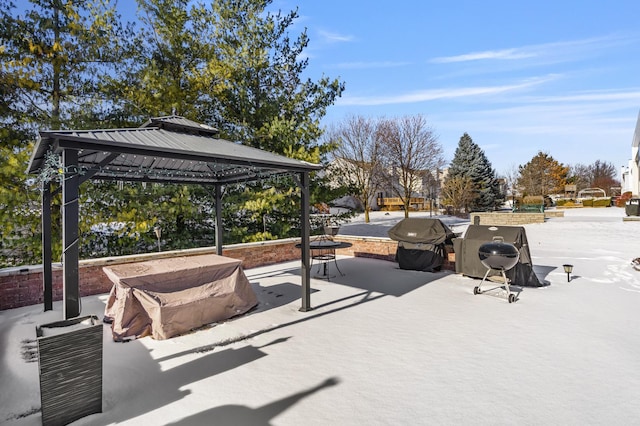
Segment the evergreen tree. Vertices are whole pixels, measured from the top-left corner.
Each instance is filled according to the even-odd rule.
[[[272,0],[222,0],[211,3],[211,15],[215,24],[211,26],[210,39],[219,41],[215,59],[225,70],[224,79],[217,84],[212,98],[215,102],[213,109],[216,124],[225,138],[286,156],[316,163],[323,162],[333,145],[320,143],[322,133],[320,122],[327,109],[344,90],[344,83],[324,76],[317,81],[302,78],[309,62],[304,52],[310,42],[305,29],[295,36],[289,33],[298,16],[297,10],[272,12],[268,10]],[[277,179],[276,184],[262,191],[260,183],[252,184],[253,192],[232,190],[236,197],[228,196],[227,201],[240,203],[239,208],[243,213],[244,241],[269,238],[290,237],[299,235],[298,191],[292,191],[296,186],[293,180]],[[311,176],[311,203],[330,201],[333,193],[318,176]],[[228,214],[238,220],[238,212],[232,211]]]
[[[320,119],[344,88],[344,83],[324,77],[317,81],[302,79],[307,63],[302,54],[308,43],[306,32],[292,38],[288,35],[298,11],[269,13],[270,0],[225,0],[209,4],[179,0],[139,0],[141,22],[134,37],[132,24],[122,25],[111,0],[90,1],[30,0],[24,12],[17,12],[12,0],[0,0],[0,82],[2,125],[1,190],[11,190],[0,199],[3,223],[12,222],[21,233],[9,235],[12,227],[4,227],[1,244],[3,249],[16,242],[23,246],[18,257],[25,262],[39,262],[39,192],[27,187],[26,167],[38,129],[99,128],[138,126],[150,117],[177,114],[221,129],[221,137],[310,162],[320,162],[333,145],[320,143]],[[213,210],[211,188],[160,185],[118,184],[110,182],[87,182],[81,186],[81,209],[80,228],[85,246],[83,256],[104,254],[105,244],[118,244],[113,253],[141,252],[154,242],[153,226],[160,223],[172,249],[211,244],[212,229],[206,224]],[[280,179],[225,189],[226,243],[299,235],[299,195],[293,179]],[[91,231],[94,224],[119,221],[127,225],[116,235],[131,237],[107,240]],[[317,185],[312,188],[312,200],[324,195]],[[30,242],[20,241],[22,234],[34,236]]]
[[[473,186],[473,195],[467,199],[464,207],[466,212],[481,210],[493,210],[503,202],[500,192],[496,173],[483,151],[472,139],[467,133],[464,133],[460,140],[449,168],[448,174],[445,180],[445,186],[449,180],[462,177],[470,180]]]
[[[229,74],[216,88],[215,96],[217,121],[223,135],[232,140],[302,160],[318,162],[326,147],[317,145],[321,135],[320,120],[344,89],[344,83],[324,76],[317,81],[302,78],[310,60],[303,54],[310,40],[305,30],[293,38],[288,32],[298,17],[297,10],[273,13],[267,10],[272,0],[221,0],[211,3],[211,14],[214,20],[209,37],[213,40],[219,40],[216,55],[218,63],[225,65]]]
[[[139,122],[153,116],[176,114],[219,128],[223,138],[291,157],[318,163],[329,148],[318,143],[322,134],[320,122],[327,109],[344,90],[344,82],[324,77],[316,81],[302,79],[309,60],[302,58],[310,40],[305,31],[292,38],[288,32],[298,17],[297,11],[272,13],[269,8],[273,0],[221,0],[208,4],[183,0],[138,0],[142,25],[136,38],[137,56],[127,67],[126,78],[109,79],[109,86],[116,96],[122,115]]]
[[[214,125],[211,115],[211,105],[217,86],[229,72],[215,58],[215,52],[218,41],[207,38],[207,29],[211,24],[211,14],[199,9],[203,6],[190,7],[188,0],[138,0],[139,26],[134,40],[135,49],[127,60],[122,63],[123,75],[117,75],[105,80],[106,90],[113,93],[118,115],[133,125],[138,125],[151,117],[174,115],[181,115],[197,122]]]
[[[110,103],[97,95],[102,76],[115,70],[115,62],[129,33],[120,24],[113,5],[107,0],[98,2],[49,0],[32,0],[19,11],[11,0],[0,0],[0,122],[2,126],[0,133],[0,220],[3,225],[0,241],[0,267],[13,264],[35,263],[40,261],[40,195],[37,188],[30,187],[26,171],[34,142],[40,129],[75,128],[92,125],[100,110]],[[55,199],[53,209],[53,224],[54,241],[59,241],[60,226],[58,221],[59,199]],[[59,255],[61,249],[59,244],[54,247],[54,259]]]
[[[104,78],[102,90],[112,94],[113,106],[108,127],[123,126],[136,127],[151,117],[181,115],[198,122],[212,124],[211,118],[207,116],[214,86],[213,75],[225,75],[214,59],[215,42],[204,38],[201,29],[206,27],[209,18],[183,0],[139,0],[139,26],[131,48],[121,62],[121,73]],[[90,219],[125,224],[111,236],[92,233],[88,226],[83,226],[87,255],[98,255],[101,247],[116,245],[111,251],[120,254],[143,252],[154,245],[154,227],[161,227],[162,249],[181,249],[213,244],[214,231],[210,216],[214,208],[211,188],[189,185],[156,184],[146,185],[127,183],[117,186],[110,182],[91,182],[85,184],[87,199],[101,198],[85,205],[83,210]],[[92,198],[91,194],[102,194]]]
[[[300,59],[309,39],[304,32],[294,39],[289,36],[288,31],[298,16],[297,11],[273,13],[267,10],[272,1],[258,0],[229,0],[217,1],[210,4],[168,0],[139,0],[139,6],[144,25],[138,38],[139,56],[122,81],[110,81],[113,91],[126,100],[120,104],[123,116],[142,119],[144,115],[168,115],[174,113],[217,127],[224,138],[290,157],[317,163],[322,161],[331,146],[318,143],[321,135],[320,120],[345,87],[340,81],[323,78],[316,82],[301,79],[309,60]],[[294,180],[279,178],[267,183],[256,182],[225,189],[224,206],[225,229],[225,242],[243,242],[299,235],[299,197]],[[161,211],[157,221],[171,222],[176,219]],[[324,192],[312,188],[312,202]],[[200,190],[192,187],[189,192],[196,195]],[[195,212],[191,208],[187,210],[192,217]]]
[[[10,104],[9,112],[14,119],[18,117],[39,129],[81,128],[84,121],[91,120],[91,126],[99,110],[105,107],[104,98],[99,99],[99,87],[103,79],[116,71],[116,63],[121,60],[132,30],[122,26],[114,4],[108,0],[93,2],[81,0],[29,0],[30,6],[20,13],[10,0],[0,0],[1,49],[2,69],[9,84],[18,90],[19,98]]]

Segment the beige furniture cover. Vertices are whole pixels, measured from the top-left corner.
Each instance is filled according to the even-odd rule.
[[[149,335],[156,339],[166,339],[204,325],[226,319],[246,312],[257,304],[257,298],[243,270],[240,260],[210,254],[162,259],[103,267],[104,272],[114,284],[105,309],[105,322],[111,321],[113,337],[116,341]]]

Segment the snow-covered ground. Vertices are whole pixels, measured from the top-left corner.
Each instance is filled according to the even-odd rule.
[[[112,342],[109,327],[104,325],[103,412],[80,419],[78,425],[130,424],[231,425],[514,425],[637,425],[640,414],[640,274],[630,262],[640,255],[640,222],[623,222],[623,208],[566,210],[565,217],[525,226],[536,273],[549,286],[521,289],[517,303],[508,304],[500,290],[474,296],[472,291],[478,280],[447,272],[431,273],[400,270],[395,263],[363,258],[340,257],[341,275],[330,281],[312,280],[312,312],[300,312],[299,261],[245,271],[261,301],[258,308],[242,317],[160,342],[148,337],[124,344]],[[0,312],[0,424],[40,425],[38,363],[34,359],[35,325],[61,320],[61,305],[56,303],[52,312],[43,312],[41,305]],[[386,236],[386,230],[402,218],[402,214],[375,212],[369,225],[359,217],[340,228],[342,234]],[[83,298],[83,315],[95,314],[102,318],[106,295]],[[463,231],[468,222],[443,217],[455,233]],[[561,265],[566,262],[575,265],[570,283]]]

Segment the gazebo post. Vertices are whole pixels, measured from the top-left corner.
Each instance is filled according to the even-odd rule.
[[[300,172],[301,205],[301,260],[302,268],[301,272],[302,282],[302,305],[299,311],[306,312],[312,310],[310,299],[310,276],[311,278],[310,251],[309,247],[310,239],[310,220],[309,203],[310,199],[309,192],[309,172]]]
[[[65,172],[63,183],[63,201],[62,205],[63,219],[63,251],[62,255],[63,267],[63,304],[64,320],[80,316],[79,273],[79,233],[78,229],[79,215],[79,185],[78,162],[78,151],[74,149],[64,149],[62,153],[63,167]]]
[[[52,247],[51,208],[51,182],[42,182],[42,215],[41,219],[42,233],[42,253],[43,275],[43,288],[44,310],[48,311],[53,309],[53,291],[52,262]]]
[[[216,224],[215,231],[216,251],[218,255],[222,255],[223,251],[223,243],[222,245],[223,235],[222,216],[221,185],[216,183],[215,188],[215,206]]]

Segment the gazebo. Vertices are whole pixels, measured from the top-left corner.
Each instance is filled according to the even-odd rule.
[[[222,255],[222,235],[221,202],[223,185],[259,180],[281,174],[292,175],[300,189],[302,305],[300,311],[310,311],[310,277],[309,172],[321,169],[320,165],[302,161],[221,139],[217,129],[177,116],[165,116],[151,119],[140,127],[120,129],[42,131],[34,148],[28,168],[28,174],[40,174],[49,166],[46,158],[51,155],[60,156],[63,175],[62,183],[56,186],[53,180],[44,179],[42,185],[42,242],[44,305],[46,310],[53,309],[51,201],[54,194],[62,191],[62,226],[63,307],[65,320],[80,316],[79,265],[79,186],[90,179],[208,185],[214,187],[216,218],[216,252]]]

